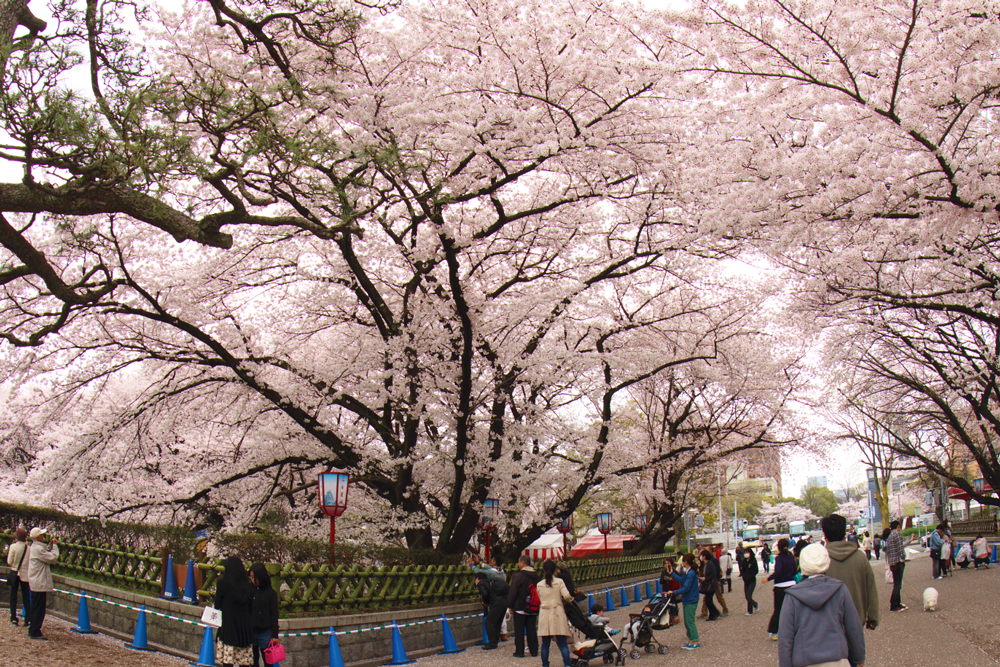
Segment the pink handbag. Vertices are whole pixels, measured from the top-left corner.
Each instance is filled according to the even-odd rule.
[[[273,638],[263,652],[266,662],[272,665],[284,660],[286,656],[284,647]]]

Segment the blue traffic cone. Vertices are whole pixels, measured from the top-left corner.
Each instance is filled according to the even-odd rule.
[[[634,601],[638,602],[642,600],[642,598],[638,582],[634,583],[633,597]]]
[[[593,594],[592,592],[588,592],[588,615],[592,614],[593,612],[594,601]]]
[[[78,612],[78,620],[77,627],[70,629],[74,632],[81,634],[98,634],[91,629],[86,593],[85,591],[81,590],[81,597]]]
[[[141,605],[135,631],[134,638],[132,643],[127,643],[124,645],[130,649],[147,652],[154,652],[154,650],[149,648],[147,644],[147,631],[146,622],[145,605]]]
[[[662,594],[663,592],[661,583],[659,579],[657,579],[656,582],[656,588],[657,594]]]
[[[653,597],[653,593],[652,593],[649,581],[647,580],[645,583],[646,597],[647,599],[651,599]]]
[[[990,563],[998,563],[998,544],[994,542]]]
[[[615,611],[616,609],[613,602],[611,594],[609,589],[606,589],[606,593],[605,610],[608,611]]]
[[[211,626],[206,626],[200,651],[197,663],[188,663],[192,667],[215,667],[214,639],[213,634],[213,630]]]
[[[482,624],[482,639],[480,644],[485,645],[489,643],[489,640],[487,630],[486,617],[484,614]]]
[[[345,667],[345,665],[340,649],[334,628],[332,625],[329,629],[330,634],[329,647],[329,667]]]
[[[197,604],[197,596],[194,578],[194,565],[193,560],[189,559],[188,567],[186,575],[184,593],[181,599],[182,602],[193,604]]]
[[[463,652],[466,649],[459,648],[451,630],[446,616],[443,613],[441,617],[443,626],[443,641],[444,649],[440,654],[451,654]]]
[[[624,585],[621,585],[620,588],[621,606],[625,607],[631,604],[626,591]]]
[[[392,627],[392,660],[386,665],[401,665],[414,663],[416,661],[408,659],[405,651],[398,626],[395,620],[393,620]]]
[[[168,556],[167,571],[164,593],[160,599],[169,600],[176,600],[180,598],[177,586],[172,559],[172,556]]]

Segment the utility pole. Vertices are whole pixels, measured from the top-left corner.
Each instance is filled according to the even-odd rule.
[[[725,538],[726,547],[728,548],[729,544],[729,540],[728,531],[723,519],[722,490],[722,478],[721,465],[718,474],[718,495],[719,515],[719,519]]]

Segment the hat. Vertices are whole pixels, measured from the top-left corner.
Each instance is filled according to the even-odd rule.
[[[15,540],[20,541],[25,541],[29,533],[23,528],[19,527],[15,529],[14,534]]]
[[[565,570],[569,570],[568,566],[566,562],[561,560],[556,562],[557,567],[560,569]]]
[[[36,527],[31,529],[30,535],[30,539],[35,540],[42,535],[47,534],[47,529]]]
[[[802,550],[799,557],[799,564],[803,577],[812,575],[825,573],[828,569],[830,565],[830,559],[829,554],[825,546],[821,544],[811,544]]]

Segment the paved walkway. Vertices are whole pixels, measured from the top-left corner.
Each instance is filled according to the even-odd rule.
[[[923,549],[910,549],[903,589],[904,602],[911,608],[903,613],[888,613],[889,585],[884,583],[884,561],[873,561],[884,617],[878,630],[866,632],[868,666],[937,667],[944,664],[966,667],[997,667],[1000,663],[1000,565],[984,571],[957,570],[952,577],[932,582],[929,559]],[[685,641],[683,624],[657,634],[670,648],[669,655],[643,654],[637,661],[628,660],[629,665],[692,667],[774,667],[777,663],[777,645],[767,637],[765,628],[772,609],[772,584],[759,583],[756,596],[761,608],[754,616],[745,616],[741,588],[725,595],[732,614],[713,623],[699,621],[702,649],[684,652],[680,647]],[[160,654],[140,654],[124,648],[121,641],[104,636],[80,636],[69,631],[73,624],[48,616],[44,630],[50,642],[29,641],[23,628],[14,628],[4,621],[0,627],[0,667],[60,667],[81,665],[115,667],[180,667],[188,662]],[[507,641],[496,651],[484,652],[474,646],[457,655],[419,657],[414,667],[528,667],[541,663],[537,658],[514,659],[512,641]],[[932,584],[939,591],[940,611],[933,613],[922,612],[922,591]],[[635,603],[610,614],[614,628],[623,627],[629,611],[639,611],[639,605]],[[560,667],[558,653],[553,650],[552,667]],[[351,656],[343,655],[348,666],[352,664]]]

